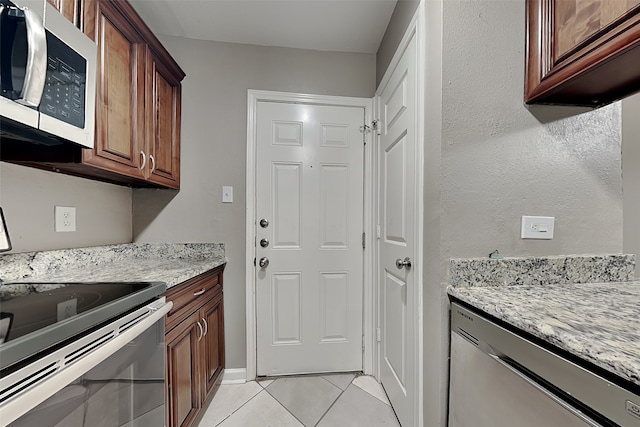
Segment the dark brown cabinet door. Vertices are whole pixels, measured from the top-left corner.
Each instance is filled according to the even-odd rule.
[[[173,74],[169,68],[148,49],[146,62],[147,68],[147,87],[146,91],[147,97],[147,144],[150,160],[148,180],[171,188],[179,189],[180,151],[181,80],[182,76]]]
[[[204,403],[220,385],[225,362],[224,318],[223,299],[223,266],[215,268],[169,289],[166,294],[167,301],[173,302],[173,308],[165,319],[166,333],[165,338],[167,349],[167,427],[190,427]]]
[[[615,101],[640,90],[640,0],[527,0],[527,43],[525,91],[525,102],[530,103],[577,105],[596,107]]]
[[[207,331],[202,342],[202,350],[203,384],[204,388],[203,393],[203,401],[214,387],[217,383],[224,368],[224,332],[223,295],[221,293],[202,308],[201,313]]]
[[[199,348],[202,330],[198,325],[198,313],[195,313],[166,335],[167,362],[167,421],[169,427],[185,427],[190,425],[199,410],[201,402],[199,377],[198,373],[200,368],[198,360]]]
[[[93,4],[94,10],[85,9],[85,21],[94,17],[94,25],[85,24],[85,33],[94,39],[98,45],[98,83],[96,97],[96,137],[94,150],[83,150],[83,162],[101,168],[136,178],[144,178],[143,165],[149,161],[144,150],[144,100],[145,58],[146,46],[143,40],[120,12],[110,1],[97,0],[86,4],[89,8]]]

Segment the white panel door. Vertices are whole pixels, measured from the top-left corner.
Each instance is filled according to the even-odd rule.
[[[381,234],[379,244],[379,285],[381,338],[380,349],[380,368],[381,382],[402,425],[408,427],[415,426],[416,374],[415,340],[418,320],[414,300],[416,284],[414,280],[413,269],[408,265],[396,265],[396,260],[415,262],[415,199],[421,195],[416,194],[416,56],[416,43],[414,35],[387,84],[379,94],[379,116],[381,125],[378,150],[380,205],[379,218]]]
[[[363,136],[360,129],[364,122],[364,108],[265,102],[257,102],[256,194],[256,250],[257,260],[264,258],[270,260],[267,267],[256,266],[257,375],[263,376],[362,370],[363,230],[363,169],[364,155]]]

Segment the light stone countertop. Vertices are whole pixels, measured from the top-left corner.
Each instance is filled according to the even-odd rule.
[[[224,244],[214,243],[202,243],[194,244],[130,244],[16,254],[7,254],[0,256],[0,283],[53,282],[89,282],[156,281],[165,282],[169,288],[226,263]]]
[[[448,287],[448,294],[508,324],[535,336],[582,359],[640,386],[640,281],[620,283],[534,285],[521,285],[494,287]]]
[[[601,368],[623,379],[640,386],[640,281],[634,281],[635,256],[630,255],[580,256],[539,258],[509,258],[502,260],[476,259],[451,261],[451,277],[455,279],[447,288],[449,295],[516,328],[526,332]],[[589,280],[598,281],[593,283],[584,283]]]

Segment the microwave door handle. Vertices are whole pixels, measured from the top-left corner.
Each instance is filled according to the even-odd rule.
[[[23,9],[26,25],[28,49],[26,71],[21,96],[16,102],[33,107],[37,107],[40,103],[46,80],[47,64],[47,49],[45,29],[41,18],[37,13],[25,7]]]

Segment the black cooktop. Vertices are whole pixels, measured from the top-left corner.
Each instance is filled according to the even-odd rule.
[[[162,282],[97,282],[93,283],[0,283],[0,369],[4,369],[18,362],[122,314],[159,296],[166,290],[166,284]]]

